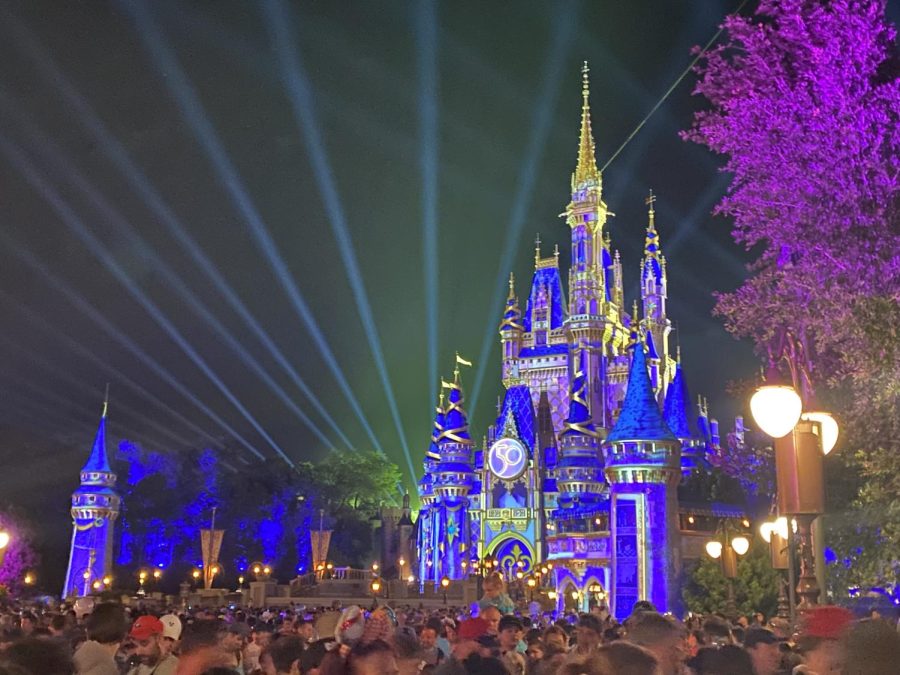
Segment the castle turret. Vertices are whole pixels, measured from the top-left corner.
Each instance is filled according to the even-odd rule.
[[[444,430],[444,421],[443,390],[439,395],[439,402],[435,409],[435,415],[430,442],[425,454],[423,475],[418,484],[418,488],[421,504],[417,526],[418,576],[422,583],[431,576],[435,558],[435,553],[437,546],[435,530],[436,512],[435,498],[433,489],[434,479],[434,472],[440,460],[438,444]]]
[[[570,411],[565,428],[561,434],[557,470],[558,504],[564,508],[595,502],[604,494],[603,463],[600,457],[598,433],[592,421],[586,398],[586,387],[587,379],[583,369],[585,360],[582,355],[573,380],[570,396]]]
[[[105,437],[108,401],[104,401],[102,414],[89,459],[80,471],[80,486],[72,495],[73,534],[68,566],[62,598],[91,594],[97,588],[101,588],[112,570],[113,534],[114,522],[119,514],[120,498],[114,490],[116,477],[110,466]]]
[[[448,402],[444,420],[444,429],[438,444],[440,459],[434,471],[433,493],[435,498],[436,522],[436,545],[433,573],[435,582],[445,575],[452,580],[461,579],[464,575],[463,561],[467,559],[471,538],[468,513],[469,502],[468,497],[475,480],[472,452],[472,441],[469,433],[467,416],[463,406],[464,399],[460,379],[459,363],[468,364],[458,354],[453,383],[441,383],[449,391]]]
[[[680,443],[663,418],[656,400],[648,374],[646,358],[639,332],[633,344],[627,391],[619,418],[606,440],[606,477],[610,486],[611,511],[612,565],[613,584],[616,589],[613,605],[614,615],[621,620],[628,616],[634,602],[640,599],[650,600],[660,612],[672,611],[676,604],[676,582],[680,565],[677,519],[676,487],[681,477]]]
[[[649,332],[648,338],[654,344],[659,374],[658,380],[654,382],[654,390],[660,403],[664,400],[665,390],[674,375],[670,370],[675,365],[670,362],[669,337],[671,330],[671,322],[667,315],[667,282],[666,259],[662,252],[659,235],[655,225],[655,196],[651,190],[649,196],[645,201],[648,206],[648,225],[646,230],[644,252],[641,264],[641,297],[643,317],[642,323]]]
[[[682,473],[686,477],[694,470],[706,468],[705,445],[696,429],[691,423],[689,409],[691,401],[681,361],[680,349],[677,349],[675,375],[666,392],[664,407],[664,418],[668,426],[681,443],[681,457]]]
[[[502,379],[505,386],[510,388],[518,379],[518,360],[522,345],[522,336],[524,328],[522,321],[522,317],[514,287],[514,276],[511,272],[509,279],[509,291],[503,316],[499,328],[503,358]]]

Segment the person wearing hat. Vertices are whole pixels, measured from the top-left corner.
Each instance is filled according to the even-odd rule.
[[[743,644],[751,658],[756,675],[775,675],[779,670],[781,659],[780,641],[774,632],[763,627],[753,626],[746,631]]]
[[[128,675],[175,675],[178,667],[178,658],[166,650],[169,645],[164,645],[165,640],[163,636],[165,629],[163,622],[155,616],[149,615],[144,615],[137,618],[131,628],[129,635],[135,646],[132,658],[139,661],[128,671]]]
[[[161,645],[165,654],[173,654],[181,636],[182,628],[182,624],[180,618],[174,614],[166,614],[159,618],[163,626],[163,638]]]
[[[843,647],[839,641],[848,630],[853,619],[853,614],[845,608],[825,605],[816,607],[805,614],[797,642],[797,650],[803,658],[803,663],[793,669],[794,674],[817,675],[830,675],[842,672],[844,661]]]
[[[501,617],[498,628],[498,637],[500,658],[510,675],[525,675],[526,663],[524,657],[518,650],[524,627],[521,620],[511,614]]]
[[[249,625],[243,622],[234,622],[226,625],[225,631],[219,635],[219,646],[228,656],[234,660],[234,665],[238,672],[243,672],[243,651],[250,634],[250,629]]]

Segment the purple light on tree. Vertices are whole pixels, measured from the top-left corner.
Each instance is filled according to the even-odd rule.
[[[693,126],[683,136],[727,158],[723,169],[734,177],[716,212],[733,218],[734,239],[759,255],[746,282],[734,292],[719,294],[717,309],[734,335],[753,338],[760,350],[775,359],[784,355],[785,343],[778,338],[790,329],[800,352],[792,354],[814,377],[824,380],[859,375],[859,352],[866,345],[857,327],[860,302],[873,297],[900,299],[900,223],[898,219],[900,168],[900,82],[894,44],[895,30],[885,19],[885,3],[879,0],[762,0],[754,17],[730,16],[725,20],[726,41],[701,59],[696,93],[706,98],[711,107],[696,114]]]

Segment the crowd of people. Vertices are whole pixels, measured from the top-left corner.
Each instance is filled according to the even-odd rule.
[[[639,675],[773,675],[803,673],[810,675],[887,675],[900,673],[900,633],[893,622],[876,614],[859,620],[847,609],[824,605],[804,614],[796,633],[781,619],[766,620],[762,615],[730,621],[721,615],[689,616],[683,622],[658,612],[647,602],[637,602],[630,616],[620,624],[601,607],[587,613],[521,615],[499,585],[487,584],[488,591],[476,607],[428,609],[411,607],[290,607],[278,609],[190,608],[154,613],[112,602],[99,603],[80,616],[66,605],[55,611],[10,607],[0,615],[0,675],[327,675]]]

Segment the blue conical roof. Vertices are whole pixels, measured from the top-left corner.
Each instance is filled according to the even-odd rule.
[[[105,432],[106,424],[106,411],[104,406],[104,411],[95,437],[90,457],[82,469],[82,472],[93,472],[112,473],[106,448]]]
[[[667,425],[658,406],[648,374],[645,355],[640,341],[637,341],[632,349],[633,353],[629,375],[627,391],[619,418],[607,438],[609,442],[632,440],[663,441],[678,441]]]
[[[689,421],[688,407],[691,403],[686,382],[680,361],[676,366],[675,375],[667,390],[664,405],[664,419],[671,431],[680,439],[690,438],[693,434]]]
[[[649,358],[654,359],[658,359],[660,358],[656,349],[654,341],[652,335],[652,334],[649,330],[646,332],[646,336],[645,340],[649,357]]]
[[[569,414],[562,436],[579,433],[593,435],[597,432],[591,420],[591,416],[586,397],[586,390],[587,382],[583,352],[579,360],[578,370],[573,378],[571,388]]]

